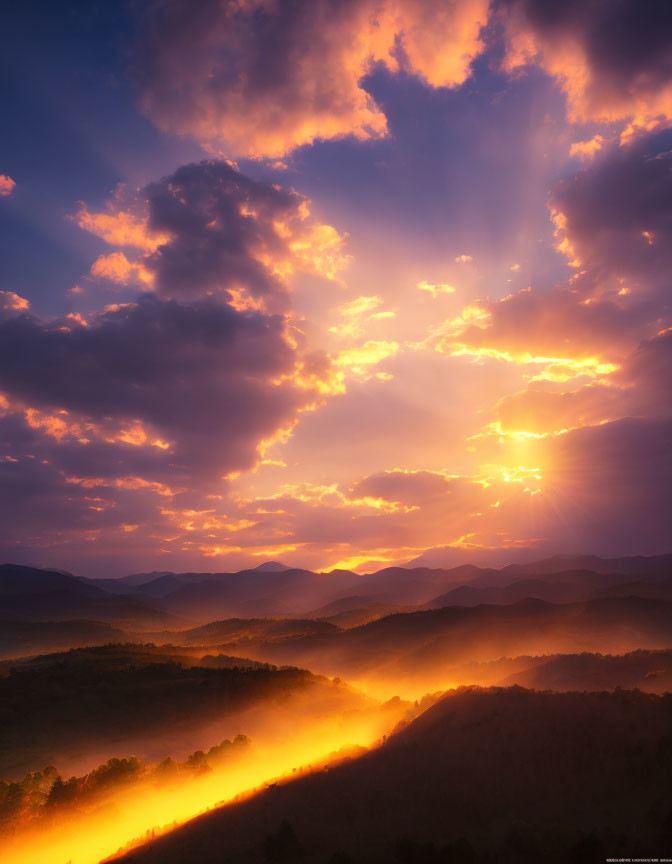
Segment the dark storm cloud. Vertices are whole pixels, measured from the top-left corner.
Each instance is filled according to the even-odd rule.
[[[672,248],[672,131],[641,137],[626,145],[613,146],[598,156],[590,166],[559,182],[551,194],[549,204],[554,214],[559,249],[571,260],[576,274],[563,285],[547,289],[536,285],[498,300],[483,302],[480,306],[489,317],[466,326],[458,335],[445,338],[445,350],[454,350],[455,342],[477,349],[504,350],[520,360],[525,355],[574,358],[595,357],[622,363],[643,339],[649,338],[669,326]]]
[[[270,260],[288,256],[287,240],[278,233],[278,225],[301,221],[300,209],[304,199],[295,192],[257,182],[242,174],[225,161],[210,161],[181,167],[171,175],[147,187],[144,192],[148,202],[150,230],[162,235],[169,234],[170,240],[158,248],[147,261],[147,266],[155,275],[155,289],[164,296],[197,296],[233,288],[244,288],[256,297],[284,293],[285,286],[258,257],[263,255]]]
[[[611,148],[588,168],[560,182],[551,196],[552,207],[565,215],[566,227],[563,231],[592,282],[609,284],[608,280],[625,280],[625,288],[647,292],[655,291],[659,301],[669,294],[672,245],[672,131],[657,135],[647,136],[624,146]]]
[[[631,384],[630,400],[634,409],[633,413],[646,413],[652,416],[672,416],[672,329],[668,328],[653,339],[644,341],[629,359],[624,371],[626,378]]]
[[[488,0],[461,0],[452,4],[426,0],[254,0],[242,4],[228,0],[205,0],[196,5],[182,0],[158,0],[149,4],[142,18],[136,52],[135,74],[140,88],[140,105],[162,129],[190,135],[210,143],[224,143],[233,154],[279,156],[312,141],[353,135],[361,140],[386,134],[386,118],[359,82],[378,62],[397,72],[402,64],[434,86],[457,86],[468,77],[471,60],[483,49],[478,35],[487,18]]]
[[[670,117],[672,105],[672,8],[666,0],[592,0],[503,0],[499,8],[509,40],[509,62],[513,67],[530,61],[538,62],[560,80],[569,97],[570,114],[576,119],[632,119],[642,122],[661,114]]]
[[[212,472],[215,478],[235,468],[248,467],[254,462],[257,442],[291,419],[303,396],[291,384],[275,385],[273,379],[293,369],[295,353],[283,337],[284,319],[255,312],[241,312],[207,301],[187,305],[143,295],[136,305],[103,314],[88,327],[76,325],[67,331],[25,315],[0,324],[0,387],[12,399],[43,411],[66,410],[78,417],[103,426],[110,420],[140,421],[154,436],[174,446],[157,455],[150,445],[144,468],[152,473],[162,466],[185,478],[194,472]],[[137,460],[138,448],[121,442],[117,449],[120,474]]]
[[[577,549],[593,549],[599,552],[613,554],[663,553],[671,551],[670,526],[672,522],[672,422],[668,419],[628,418],[611,423],[580,429],[552,439],[549,451],[548,481],[557,492],[556,508],[558,519],[552,535],[556,542]]]
[[[502,7],[513,7],[522,12],[529,23],[538,32],[549,38],[564,33],[570,33],[581,39],[595,72],[610,79],[616,84],[627,85],[635,78],[645,73],[651,85],[667,83],[672,72],[672,10],[666,0],[591,0],[504,0]]]

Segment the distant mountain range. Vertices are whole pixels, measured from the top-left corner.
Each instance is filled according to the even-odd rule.
[[[672,602],[672,555],[605,559],[590,556],[557,556],[532,563],[509,565],[497,570],[466,565],[447,569],[389,567],[364,576],[344,569],[321,574],[272,561],[235,573],[176,573],[165,571],[130,575],[116,580],[76,577],[58,570],[47,570],[8,564],[0,566],[0,657],[92,643],[85,640],[131,634],[133,638],[168,638],[198,625],[235,619],[283,618],[291,620],[284,635],[316,636],[315,624],[308,627],[306,621],[319,621],[337,630],[357,628],[394,613],[408,613],[451,607],[503,606],[529,599],[555,604],[572,604],[637,597],[651,601]],[[220,641],[225,644],[238,637],[222,631]],[[255,640],[265,635],[253,628]]]
[[[273,663],[298,665],[323,674],[341,676],[352,683],[375,688],[378,694],[415,693],[444,689],[466,681],[473,681],[465,667],[474,662],[488,662],[504,657],[566,653],[594,652],[618,654],[639,648],[664,649],[672,647],[672,603],[637,597],[615,597],[563,604],[556,604],[534,599],[526,599],[510,605],[451,606],[433,610],[393,614],[351,629],[310,634],[304,632],[278,639],[260,636],[227,642],[220,646],[223,651]]]
[[[603,559],[592,556],[558,556],[533,563],[506,566],[498,570],[467,565],[446,569],[388,567],[364,576],[347,570],[317,573],[272,562],[234,573],[159,573],[137,574],[117,580],[81,580],[108,591],[134,597],[143,603],[169,614],[196,621],[206,621],[214,618],[274,616],[328,617],[378,606],[388,613],[394,607],[455,605],[472,605],[479,602],[510,602],[530,596],[555,602],[568,602],[597,596],[600,590],[630,593],[667,598],[672,580],[672,555],[665,556]],[[496,591],[450,595],[456,589],[505,589],[528,579],[528,585],[519,585],[497,596]]]
[[[148,605],[138,596],[131,593],[114,593],[94,580],[80,579],[60,571],[40,569],[9,564],[0,565],[0,617],[6,621],[63,621],[75,619],[86,619],[114,623],[120,626],[131,626],[142,627],[173,624],[179,625],[180,619],[166,611]]]

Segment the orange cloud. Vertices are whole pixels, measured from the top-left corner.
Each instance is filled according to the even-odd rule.
[[[335,279],[338,272],[346,268],[352,258],[344,252],[344,245],[347,235],[342,235],[332,226],[325,224],[307,226],[302,232],[296,232],[295,238],[289,242],[289,248],[295,259],[297,268],[308,272],[312,272],[331,280]],[[305,214],[308,215],[308,202],[306,202]]]
[[[151,285],[153,281],[153,274],[147,270],[141,262],[130,262],[122,252],[115,252],[108,255],[100,255],[93,264],[90,271],[91,275],[95,277],[107,279],[113,282],[124,285],[134,282]]]
[[[377,296],[361,296],[345,303],[338,307],[336,311],[344,320],[340,323],[336,324],[329,328],[329,331],[340,336],[353,337],[361,336],[365,331],[363,319],[381,320],[386,318],[395,317],[395,313],[390,311],[373,311],[383,304],[382,297]]]
[[[2,174],[0,177],[0,196],[6,197],[11,195],[16,183],[10,176]]]
[[[399,349],[399,344],[393,341],[377,340],[369,340],[362,345],[341,351],[333,360],[335,366],[345,368],[357,374],[368,375],[366,367],[377,364],[395,354]]]
[[[115,209],[114,202],[110,202],[108,212],[91,213],[83,202],[79,211],[73,218],[79,227],[99,237],[110,245],[134,247],[147,253],[155,251],[159,246],[167,242],[170,238],[168,234],[151,232],[148,228],[147,217],[140,217],[129,210]]]
[[[67,313],[65,317],[66,319],[70,320],[83,327],[88,327],[88,321],[80,314],[82,313]]]
[[[212,15],[194,17],[191,3],[180,1],[153,9],[140,43],[138,64],[142,107],[162,129],[195,136],[212,147],[223,143],[232,153],[276,158],[299,146],[318,140],[352,135],[362,140],[386,135],[386,118],[362,85],[362,79],[380,62],[394,72],[400,71],[399,46],[403,52],[403,66],[435,87],[456,87],[468,77],[471,61],[484,49],[478,35],[487,18],[488,0],[437,3],[432,0],[360,0],[354,3],[336,4],[320,0],[292,9],[268,0],[250,0],[244,4],[223,1],[212,7]],[[187,26],[190,39],[183,38]]]
[[[166,485],[156,481],[149,481],[141,477],[131,476],[112,478],[90,477],[65,476],[66,483],[73,484],[85,489],[102,488],[114,488],[128,490],[146,490],[151,491],[163,497],[173,497],[184,489],[172,489]]]
[[[50,414],[29,408],[24,411],[27,425],[34,429],[40,429],[50,436],[61,442],[66,437],[74,438],[81,444],[89,443],[90,438],[86,434],[88,430],[85,424],[70,421],[66,411]]]
[[[600,134],[596,134],[592,139],[585,141],[580,141],[572,143],[570,147],[570,156],[576,156],[582,159],[588,159],[601,149],[606,140]]]
[[[586,4],[561,4],[547,11],[533,0],[513,0],[500,8],[499,17],[504,29],[506,46],[505,69],[512,73],[530,64],[537,64],[557,80],[567,96],[568,115],[571,122],[627,122],[621,140],[626,140],[638,131],[654,128],[661,120],[669,122],[672,117],[672,83],[669,76],[668,43],[654,35],[670,26],[663,5],[645,17],[644,26],[648,33],[642,31],[641,4],[634,2]],[[637,35],[629,36],[634,27]]]
[[[240,173],[229,160],[211,160],[181,167],[173,175],[147,187],[120,208],[120,191],[112,195],[104,212],[91,214],[84,203],[74,218],[78,225],[115,246],[136,248],[141,254],[135,258],[120,250],[96,258],[89,275],[124,285],[134,284],[144,289],[151,288],[162,296],[227,294],[234,309],[281,310],[286,304],[290,278],[297,272],[314,274],[328,280],[336,280],[340,271],[349,265],[350,257],[345,250],[346,236],[328,224],[316,223],[310,216],[310,201],[295,190],[259,183]]]
[[[414,347],[432,348],[447,355],[499,360],[523,367],[523,373],[529,380],[563,382],[584,376],[594,380],[608,376],[620,369],[620,357],[637,343],[638,330],[627,310],[610,301],[597,299],[588,304],[581,302],[581,296],[567,289],[555,289],[546,293],[523,289],[500,300],[480,303],[463,311],[460,317],[445,322],[431,333],[427,340]]]
[[[424,280],[417,283],[416,287],[420,290],[430,293],[435,298],[440,294],[444,294],[455,293],[455,288],[451,285],[443,283],[436,284],[428,282]]]
[[[29,427],[42,430],[48,436],[62,442],[68,439],[75,440],[80,444],[88,444],[95,439],[111,444],[125,444],[137,447],[146,446],[156,447],[161,450],[170,450],[173,444],[156,437],[139,419],[125,420],[115,420],[109,418],[97,423],[73,414],[65,409],[41,410],[10,401],[0,393],[0,410],[22,413]]]
[[[0,290],[0,309],[6,310],[19,311],[28,309],[30,304],[28,300],[11,291],[4,291]]]
[[[620,414],[624,395],[620,389],[602,384],[592,384],[573,391],[559,392],[537,389],[528,389],[502,398],[494,409],[497,417],[496,425],[500,434],[516,436],[526,435],[539,436],[562,432],[572,428],[604,422]]]

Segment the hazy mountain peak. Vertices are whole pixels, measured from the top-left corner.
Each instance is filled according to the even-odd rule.
[[[294,569],[277,561],[269,561],[252,568],[244,568],[251,571],[270,572],[280,572]]]

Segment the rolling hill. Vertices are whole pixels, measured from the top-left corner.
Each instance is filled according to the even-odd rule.
[[[391,687],[390,694],[442,689],[465,681],[462,668],[465,663],[526,655],[591,652],[619,654],[639,648],[664,649],[672,645],[672,603],[636,597],[618,598],[597,599],[579,603],[557,604],[528,599],[509,605],[452,606],[429,611],[394,614],[351,629],[307,635],[289,635],[285,638],[270,640],[259,637],[245,640],[243,653],[235,640],[222,648],[231,654],[242,653],[254,659],[304,666],[322,674],[338,675],[356,683],[367,682]]]
[[[538,693],[520,688],[482,690],[470,688],[447,695],[376,750],[294,781],[282,782],[246,801],[223,807],[117,859],[124,864],[206,864],[299,861],[329,864],[402,864],[558,862],[603,862],[607,857],[660,856],[672,838],[672,798],[668,779],[672,772],[671,699],[629,691],[614,693]]]
[[[162,649],[155,646],[109,645],[44,656],[5,666],[0,682],[0,777],[7,777],[56,763],[70,771],[70,765],[87,770],[111,756],[133,754],[148,760],[217,743],[227,736],[229,720],[234,734],[254,731],[270,712],[276,724],[306,720],[314,713],[364,710],[372,704],[365,696],[344,685],[296,668],[279,669],[246,661],[233,665],[231,656],[223,660],[210,657],[200,666],[200,654],[178,646]],[[244,712],[253,713],[249,721],[239,719]]]

